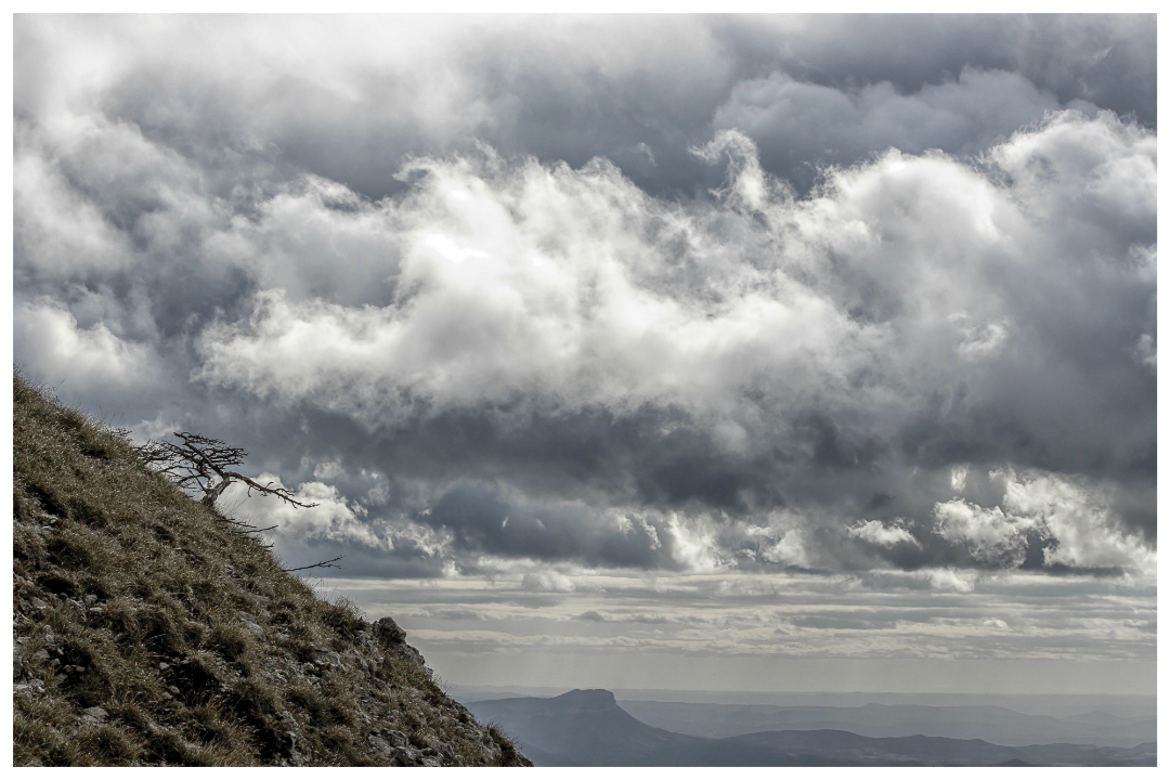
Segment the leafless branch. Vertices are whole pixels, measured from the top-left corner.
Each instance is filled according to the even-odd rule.
[[[257,534],[262,533],[276,529],[279,525],[273,525],[265,528],[253,528],[237,531],[234,533],[243,534]]]
[[[292,572],[315,568],[341,568],[335,565],[336,561],[340,560],[345,556],[338,556],[338,557],[306,566],[283,569],[286,572]]]
[[[201,502],[207,507],[214,508],[216,500],[233,481],[246,485],[248,494],[272,495],[295,507],[308,508],[318,505],[297,500],[292,491],[271,481],[263,484],[231,468],[241,464],[248,453],[241,448],[229,446],[223,441],[188,432],[174,432],[175,441],[152,441],[137,448],[140,460],[150,468],[171,478],[182,488],[201,494]]]

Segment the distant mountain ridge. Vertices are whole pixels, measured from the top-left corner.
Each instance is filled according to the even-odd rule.
[[[958,739],[982,739],[1002,745],[1019,746],[1048,742],[1066,742],[1125,747],[1156,739],[1156,720],[1147,718],[1121,718],[1106,712],[1086,713],[1065,718],[1026,714],[995,706],[944,706],[868,704],[852,707],[777,706],[645,701],[622,701],[620,707],[650,725],[688,735],[720,738],[761,731],[835,729],[875,738],[904,736],[915,733]]]
[[[769,730],[720,738],[686,735],[650,725],[627,713],[608,690],[576,690],[551,698],[524,697],[467,703],[477,718],[498,723],[538,766],[981,766],[1010,765],[1089,766],[1147,766],[1156,764],[1156,748],[1153,742],[1130,747],[1102,746],[1064,743],[1006,746],[979,739],[958,739],[917,734],[892,737],[869,737],[838,729]]]

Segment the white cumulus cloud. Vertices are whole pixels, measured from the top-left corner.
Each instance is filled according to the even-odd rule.
[[[851,527],[848,531],[849,535],[875,545],[886,547],[891,547],[901,544],[909,544],[919,548],[919,543],[909,531],[903,527],[896,525],[888,526],[877,520],[868,520]]]

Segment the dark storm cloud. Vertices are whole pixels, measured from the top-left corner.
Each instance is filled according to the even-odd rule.
[[[983,15],[870,18],[649,17],[619,28],[605,19],[485,20],[422,24],[419,31],[371,26],[358,20],[291,21],[281,35],[266,35],[261,20],[237,19],[229,28],[212,20],[169,21],[144,32],[121,20],[58,23],[64,35],[31,18],[21,25],[21,66],[35,78],[41,57],[87,27],[102,26],[126,51],[121,70],[97,97],[106,117],[135,124],[148,138],[202,165],[218,187],[263,187],[306,171],[342,182],[372,198],[402,190],[394,177],[403,155],[467,151],[474,136],[503,151],[578,165],[604,155],[649,191],[691,192],[711,182],[686,149],[750,109],[755,116],[736,126],[759,142],[772,172],[808,185],[814,162],[850,162],[890,145],[911,151],[935,146],[951,152],[973,151],[1041,116],[1045,109],[1084,101],[1154,125],[1154,26],[1147,17],[1030,17]],[[794,113],[833,121],[816,133],[784,132]],[[17,114],[36,112],[27,104],[42,100],[31,83],[18,85]],[[768,87],[791,79],[804,98],[771,94]],[[206,39],[212,39],[220,65],[202,58]],[[786,155],[783,144],[796,144],[808,157]],[[319,66],[308,72],[296,68],[306,55]],[[833,150],[808,146],[814,137]]]
[[[1147,126],[1156,122],[1155,30],[1148,16],[1038,15],[902,15],[884,16],[758,17],[753,25],[738,23],[733,17],[713,24],[726,49],[757,75],[780,67],[803,82],[842,89],[889,81],[901,93],[916,93],[931,84],[957,80],[966,68],[1018,73],[1062,102],[1083,99],[1120,114],[1133,114]]]
[[[829,164],[849,164],[887,147],[915,153],[937,148],[958,155],[976,155],[1020,128],[1040,121],[1047,112],[1062,107],[1057,99],[1019,74],[1000,71],[980,71],[967,68],[954,80],[924,85],[919,91],[902,95],[890,81],[841,89],[800,81],[778,70],[764,78],[740,82],[714,115],[717,127],[738,129],[754,139],[761,149],[761,165],[805,187],[815,182],[821,168]],[[824,129],[814,136],[806,132],[810,124]]]
[[[655,567],[655,539],[643,527],[623,534],[618,528],[605,528],[586,505],[564,503],[548,506],[528,506],[517,501],[509,501],[490,485],[461,482],[446,491],[435,503],[424,520],[429,524],[451,529],[455,535],[455,545],[466,550],[508,557],[518,556],[547,560],[579,559],[588,564],[603,563],[610,566]]]
[[[305,543],[279,539],[279,558],[286,567],[299,567],[342,558],[336,564],[339,569],[321,568],[308,570],[301,576],[326,578],[340,572],[346,576],[418,579],[436,578],[444,576],[443,561],[422,551],[409,548],[387,552],[380,548],[371,549],[365,548],[351,540],[334,542],[316,541]]]
[[[734,18],[413,20],[115,19],[20,17],[15,26],[14,342],[17,361],[68,399],[151,437],[186,427],[234,441],[255,453],[249,463],[320,499],[318,511],[283,517],[282,551],[319,560],[345,552],[348,572],[417,577],[488,570],[500,558],[653,569],[1025,568],[1047,571],[1141,569],[1153,561],[1156,448],[1154,25],[1150,17],[937,17]]]

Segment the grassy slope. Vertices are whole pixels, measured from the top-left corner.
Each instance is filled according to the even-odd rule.
[[[319,600],[298,578],[285,572],[266,549],[139,464],[127,442],[75,411],[62,407],[16,377],[14,389],[14,763],[20,765],[161,764],[234,765],[272,764],[353,765],[399,763],[520,765],[527,763],[495,729],[485,729],[436,685],[427,671],[348,607]]]

